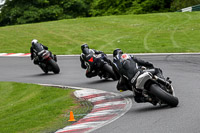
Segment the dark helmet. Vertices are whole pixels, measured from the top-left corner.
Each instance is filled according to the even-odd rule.
[[[114,57],[119,54],[122,55],[123,53],[124,52],[120,49],[118,48],[114,50],[113,53],[113,57]]]
[[[89,46],[87,44],[83,44],[81,47],[82,52],[85,54],[89,54]]]

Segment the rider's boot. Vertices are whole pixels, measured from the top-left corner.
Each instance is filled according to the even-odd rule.
[[[34,58],[33,62],[36,66],[37,64],[38,66],[39,62],[38,58]]]
[[[100,78],[101,80],[103,77],[103,75],[101,71],[98,71],[97,74]]]
[[[135,94],[134,98],[137,103],[143,103],[147,102],[151,103],[155,106],[157,103],[157,101],[153,99],[147,94],[146,93],[146,92],[141,93],[143,94],[135,93],[136,95]]]
[[[153,104],[155,106],[156,106],[158,102],[150,97],[149,95],[144,92],[143,95],[143,99],[145,102],[149,102]]]
[[[54,59],[56,63],[57,61],[57,57],[54,53]]]

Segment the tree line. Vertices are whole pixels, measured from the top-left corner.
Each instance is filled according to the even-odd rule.
[[[0,5],[0,26],[20,24],[39,22],[55,20],[72,18],[81,17],[101,16],[110,15],[134,14],[139,14],[159,12],[167,12],[179,10],[179,9],[198,4],[200,4],[200,0],[6,0],[4,5]]]

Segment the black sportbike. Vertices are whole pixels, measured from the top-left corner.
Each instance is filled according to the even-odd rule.
[[[41,51],[37,54],[36,59],[37,57],[39,62],[38,64],[41,69],[46,73],[49,73],[47,72],[52,71],[56,74],[58,74],[60,71],[60,69],[57,63],[55,62],[57,62],[57,58],[50,53],[51,52],[47,50],[43,50]]]
[[[175,93],[170,80],[161,78],[154,74],[155,73],[155,69],[148,69],[144,67],[142,68],[140,72],[139,70],[133,77],[129,76],[126,77],[129,82],[130,91],[131,90],[136,89],[136,91],[138,91],[142,92],[144,96],[150,98],[155,102],[160,104],[166,104],[172,107],[176,107],[178,105],[179,101],[177,97],[176,98]]]
[[[112,64],[109,63],[104,60],[104,59],[108,57],[103,53],[99,54],[90,53],[90,54],[85,57],[85,62],[87,67],[87,71],[95,71],[100,78],[108,79],[111,78],[114,80],[117,80],[118,79],[116,74],[114,72],[112,68]]]

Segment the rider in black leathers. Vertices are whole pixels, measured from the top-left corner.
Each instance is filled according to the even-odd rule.
[[[136,80],[133,83],[130,81],[134,76],[137,80],[137,77],[144,71],[142,71],[144,67],[145,67],[149,69],[153,69],[154,70],[153,74],[163,79],[162,70],[158,68],[154,68],[153,64],[149,62],[144,61],[135,57],[130,55],[124,54],[123,53],[121,49],[117,49],[113,51],[113,70],[120,75],[120,78],[117,85],[117,89],[120,91],[123,91],[130,90],[134,92],[134,97],[135,101],[139,103],[144,102],[149,102],[155,105],[157,104],[157,102],[148,97],[144,94],[138,89],[133,89],[132,86],[135,88],[135,86]],[[131,85],[129,84],[131,83]]]
[[[39,55],[37,54],[43,50],[48,50],[48,47],[43,45],[44,44],[39,43],[38,40],[34,39],[31,41],[31,43],[32,45],[30,49],[31,55],[31,60],[34,60],[33,63],[34,61],[34,64],[38,65],[39,63],[39,59],[37,55]],[[57,58],[55,54],[54,57],[50,51],[49,50],[50,54],[50,55],[52,58],[53,59],[57,62]]]
[[[81,47],[82,52],[80,57],[81,65],[81,66],[83,69],[87,69],[86,62],[87,62],[86,60],[86,56],[87,56],[92,53],[95,54],[103,54],[104,56],[103,60],[109,63],[110,64],[111,62],[107,57],[105,53],[101,51],[98,51],[94,49],[89,49],[89,46],[87,44],[83,44]],[[98,74],[98,71],[90,70],[86,70],[86,77],[90,78],[98,75],[101,77],[102,76],[99,72]]]

